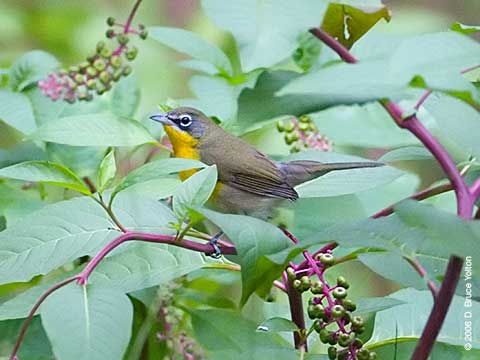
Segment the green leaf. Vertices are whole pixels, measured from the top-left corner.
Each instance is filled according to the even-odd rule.
[[[217,180],[217,169],[215,165],[209,166],[194,174],[187,179],[174,194],[172,204],[173,210],[178,217],[179,218],[183,218],[186,216],[187,208],[193,208],[201,206],[209,199],[215,188]]]
[[[128,345],[130,339],[133,316],[133,308],[127,296],[121,292],[86,286],[79,286],[75,284],[70,284],[51,295],[41,307],[41,313],[42,323],[50,340],[56,358],[60,359],[97,360],[114,360],[121,359]]]
[[[419,338],[422,332],[429,314],[433,305],[432,296],[428,290],[420,291],[410,288],[403,289],[389,296],[391,298],[405,302],[405,304],[399,305],[376,313],[374,331],[368,343],[373,344],[390,340],[408,338]],[[436,341],[438,342],[463,346],[465,342],[463,332],[458,329],[464,329],[465,323],[464,315],[465,311],[470,311],[474,314],[480,312],[480,304],[474,301],[472,302],[472,306],[467,309],[464,305],[465,298],[460,296],[455,295],[449,309],[447,316]],[[472,347],[480,349],[480,338],[477,334],[473,333]]]
[[[297,45],[297,36],[311,27],[316,26],[321,22],[327,7],[327,2],[312,0],[301,0],[294,2],[286,0],[275,1],[243,0],[232,3],[219,0],[202,0],[202,6],[207,15],[221,28],[231,32],[234,36],[240,49],[240,57],[243,71],[248,72],[257,68],[272,66],[289,57]]]
[[[328,33],[342,44],[349,49],[360,38],[381,19],[389,21],[391,17],[388,8],[379,1],[375,5],[371,4],[363,4],[362,2],[337,0],[332,3],[330,3],[321,27]]]
[[[49,53],[39,50],[35,50],[26,53],[13,63],[9,72],[9,87],[15,91],[21,91],[33,83],[44,78],[48,73],[56,68],[60,65],[57,59]]]
[[[405,301],[404,301],[389,297],[374,297],[370,298],[362,298],[357,301],[357,309],[354,314],[366,314],[380,311],[392,308],[401,304],[405,304]]]
[[[27,96],[23,94],[13,92],[4,90],[0,90],[0,120],[24,134],[30,134],[35,131],[36,127],[35,120],[32,107]]]
[[[29,327],[18,353],[19,359],[40,360],[46,360],[53,359],[52,350],[47,337],[43,328],[39,317],[34,317]],[[14,346],[15,342],[23,324],[23,320],[0,321],[0,332],[1,336],[0,347],[0,359],[8,359]]]
[[[149,37],[167,46],[190,56],[199,61],[214,65],[218,73],[227,73],[228,75],[232,75],[232,68],[229,60],[221,49],[200,37],[195,33],[182,29],[163,27],[151,27],[149,30]]]
[[[383,155],[377,160],[381,162],[386,162],[407,161],[414,160],[412,161],[427,160],[432,160],[433,156],[426,148],[418,146],[410,146],[408,147],[402,147],[391,151]]]
[[[267,320],[257,327],[257,331],[269,332],[290,332],[299,330],[297,325],[291,320],[279,317],[274,317]]]
[[[242,282],[242,298],[241,303],[243,306],[250,296],[255,290],[262,295],[266,295],[271,287],[273,281],[279,277],[286,264],[289,259],[287,256],[283,256],[270,259],[267,255],[272,255],[285,249],[291,244],[287,238],[276,226],[248,216],[223,214],[204,209],[197,210],[219,227],[236,246],[238,257],[233,258],[241,264]]]
[[[45,161],[27,161],[1,169],[0,170],[0,177],[8,178],[26,181],[38,182],[50,184],[63,187],[77,191],[87,195],[91,195],[91,193],[87,186],[69,169],[59,164]]]
[[[116,169],[115,153],[112,148],[106,155],[102,161],[99,168],[98,172],[98,176],[99,186],[98,191],[101,193],[107,188],[115,177],[117,168]]]
[[[189,82],[189,86],[197,99],[182,99],[178,101],[184,106],[188,106],[196,108],[202,111],[208,115],[213,115],[224,121],[231,120],[235,118],[237,111],[237,99],[240,89],[231,85],[226,79],[222,78],[196,75],[198,76],[193,76]]]
[[[111,111],[115,114],[122,117],[131,118],[135,113],[138,108],[140,101],[140,90],[137,78],[133,75],[122,78],[113,88],[111,100]]]
[[[117,230],[111,230],[112,224],[101,207],[89,198],[83,197],[48,205],[37,211],[32,213],[0,233],[0,284],[30,280],[33,276],[45,274],[68,262],[85,255],[93,255],[103,246],[119,234]],[[114,205],[113,210],[124,226],[131,230],[161,231],[167,234],[171,233],[168,224],[176,220],[171,211],[159,202],[133,194],[122,194]]]
[[[410,359],[414,351],[417,344],[417,338],[404,338],[399,341],[392,340],[377,344],[371,349],[376,352],[379,359]],[[436,342],[429,356],[431,359],[440,360],[450,360],[454,359],[459,360],[474,360],[480,357],[480,351],[474,349],[467,352],[462,346],[457,346],[449,345],[444,343]]]
[[[195,160],[179,158],[171,158],[154,161],[146,164],[130,172],[115,188],[111,196],[113,198],[120,192],[134,185],[163,177],[185,170],[206,167],[203,163]]]
[[[134,146],[149,143],[157,142],[139,122],[122,118],[110,113],[99,113],[97,114],[74,115],[61,118],[47,123],[42,126],[32,135],[32,139],[79,146]]]
[[[335,145],[342,146],[351,146],[375,148],[390,148],[418,144],[418,140],[408,132],[398,127],[387,112],[378,102],[362,105],[340,106],[333,107],[310,115],[321,134],[331,138]]]
[[[438,94],[431,94],[424,104],[425,109],[433,116],[440,132],[447,138],[452,140],[468,154],[480,158],[480,143],[478,140],[478,135],[480,132],[480,113],[472,107],[461,101],[452,97]]]
[[[286,342],[279,335],[272,332],[260,332],[256,331],[257,325],[253,322],[242,317],[238,312],[220,309],[206,310],[198,310],[186,309],[191,315],[192,323],[196,337],[203,347],[212,355],[218,356],[217,353],[221,353],[227,351],[234,351],[244,355],[249,352],[255,353],[255,350],[260,351],[264,347],[277,348],[285,346]],[[258,357],[247,357],[242,359],[252,359]]]
[[[458,22],[454,22],[450,28],[450,29],[457,32],[468,35],[468,34],[472,34],[478,32],[480,32],[480,26],[478,26],[466,25]]]
[[[473,85],[461,75],[461,70],[477,65],[480,54],[480,46],[474,41],[454,32],[428,34],[405,38],[390,52],[382,52],[379,56],[379,50],[371,50],[370,47],[378,47],[378,43],[373,41],[367,42],[364,46],[361,41],[358,52],[363,53],[373,53],[372,58],[360,58],[360,62],[356,64],[339,63],[324,67],[315,72],[303,76],[293,81],[276,93],[280,96],[296,94],[315,95],[322,95],[338,102],[364,102],[388,97],[395,98],[407,89],[412,80],[421,78],[423,86],[444,91],[454,91],[462,94],[469,93],[476,98],[476,91]],[[412,58],[411,54],[417,55]],[[380,78],[379,73],[383,74]]]
[[[316,197],[329,197],[355,193],[374,188],[393,181],[400,176],[402,172],[392,167],[386,166],[380,166],[380,167],[333,171],[317,178],[294,187],[301,198]],[[303,152],[290,156],[287,160],[312,160],[325,163],[342,162],[360,162],[368,160],[357,157],[329,152],[310,151]]]

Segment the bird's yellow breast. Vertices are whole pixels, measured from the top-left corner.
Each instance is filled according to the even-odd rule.
[[[171,126],[164,126],[165,130],[169,138],[173,148],[174,156],[178,158],[184,158],[196,160],[200,160],[200,156],[196,148],[198,140],[191,136],[187,133],[182,131],[177,130]],[[181,171],[179,174],[180,179],[183,181],[194,174],[197,170],[193,169],[191,170]]]

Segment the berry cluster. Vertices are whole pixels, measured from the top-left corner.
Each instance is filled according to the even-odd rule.
[[[365,329],[363,317],[351,314],[356,310],[356,305],[352,300],[347,299],[349,283],[342,275],[338,277],[335,285],[330,287],[325,280],[323,274],[326,269],[335,263],[335,259],[330,249],[325,252],[316,254],[313,258],[315,268],[288,267],[286,271],[290,282],[295,289],[302,293],[308,291],[313,295],[310,299],[307,312],[310,319],[314,320],[312,328],[318,333],[322,343],[329,344],[328,353],[329,359],[348,360],[372,360],[377,359],[376,353],[364,348],[362,340],[358,337]],[[316,281],[310,278],[315,274],[319,277]]]
[[[38,84],[43,94],[54,100],[61,99],[71,103],[77,100],[82,101],[90,101],[93,97],[93,93],[100,95],[107,91],[111,88],[113,83],[118,81],[122,77],[127,76],[132,72],[132,68],[128,63],[136,58],[138,50],[135,46],[129,46],[130,34],[138,35],[141,39],[146,39],[147,35],[144,25],[139,25],[138,30],[132,29],[128,26],[117,23],[114,18],[109,17],[106,22],[110,27],[105,34],[108,39],[116,39],[117,43],[116,48],[112,50],[105,41],[98,41],[95,53],[88,56],[85,61],[81,63],[48,75],[47,79],[40,80]],[[117,26],[122,28],[121,32],[116,32],[112,27]]]
[[[322,151],[332,151],[332,144],[329,139],[319,133],[318,129],[309,115],[303,115],[298,118],[294,117],[288,120],[279,120],[277,123],[277,131],[285,133],[284,137],[286,144],[291,146],[289,151],[292,153],[301,151],[303,149],[316,149]]]

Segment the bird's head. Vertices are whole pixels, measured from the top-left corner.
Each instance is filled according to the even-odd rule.
[[[163,114],[157,114],[150,116],[150,119],[162,123],[169,137],[172,142],[197,142],[208,130],[215,123],[203,113],[197,109],[186,107],[180,107]]]

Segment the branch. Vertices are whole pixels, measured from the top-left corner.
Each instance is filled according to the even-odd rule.
[[[460,274],[463,264],[463,260],[456,256],[451,256],[448,265],[443,282],[436,298],[432,309],[419,341],[411,359],[414,360],[426,360],[428,357],[432,349],[447,314],[448,309],[453,298],[455,290],[459,280]]]
[[[397,124],[400,127],[408,130],[419,139],[437,160],[452,184],[457,198],[457,212],[459,216],[466,219],[470,219],[472,215],[474,201],[464,180],[457,168],[454,162],[444,147],[432,136],[414,114],[406,119],[403,118],[403,112],[399,105],[392,101],[386,100],[381,103]],[[313,28],[309,31],[333,50],[344,60],[349,63],[357,63],[358,61],[343,45],[323,30],[319,28]]]
[[[406,198],[401,200],[400,202],[408,199],[412,199],[420,201],[449,191],[453,190],[453,187],[451,183],[446,183],[448,184],[444,184],[422,190]],[[394,212],[394,208],[397,203],[390,206],[378,212],[370,217],[374,219],[390,215]]]
[[[124,26],[124,33],[128,33],[130,31],[130,27],[134,17],[142,0],[137,0],[132,9],[130,13]]]
[[[435,284],[432,280],[427,278],[427,272],[421,265],[418,261],[412,258],[408,257],[404,257],[404,258],[415,270],[421,277],[427,280],[427,285],[431,292],[433,296],[434,301],[436,301],[438,296],[438,290]]]
[[[96,267],[113,249],[127,241],[135,240],[167,244],[176,246],[207,254],[211,254],[215,252],[214,247],[209,243],[204,244],[185,239],[180,242],[173,236],[167,235],[127,231],[110,242],[95,255],[81,272],[73,276],[59,282],[48,289],[37,301],[32,308],[26,319],[18,336],[9,360],[18,360],[17,353],[32,319],[39,307],[45,300],[49,296],[54,292],[64,286],[76,280],[78,284],[83,285],[87,284],[89,276]],[[222,254],[229,255],[236,254],[236,249],[232,246],[219,245]]]
[[[294,289],[289,280],[286,272],[284,270],[283,275],[283,280],[287,293],[289,301],[289,306],[292,320],[297,326],[299,330],[293,333],[294,339],[295,348],[299,349],[303,348],[306,352],[307,348],[307,343],[305,334],[306,332],[304,314],[302,298],[301,293]]]
[[[474,202],[476,202],[480,197],[480,178],[478,178],[472,185],[470,188],[470,192]]]

